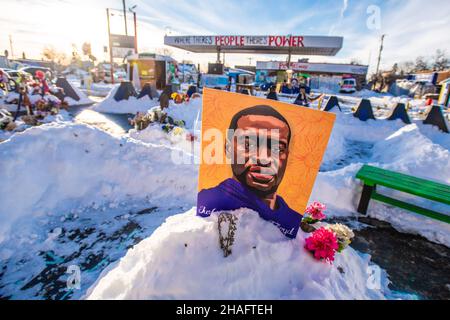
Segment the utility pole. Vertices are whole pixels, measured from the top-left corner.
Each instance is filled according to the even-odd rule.
[[[381,37],[381,42],[379,52],[378,60],[377,64],[376,73],[378,76],[380,64],[382,51],[383,49],[383,45],[384,39],[386,35],[387,34],[383,34]]]
[[[137,36],[137,21],[136,12],[133,12],[134,27],[135,39],[135,51],[136,55],[138,53]]]
[[[127,25],[126,10],[126,0],[122,0],[123,4],[123,12],[124,16],[125,28],[125,34],[128,35]]]
[[[12,39],[12,35],[10,33],[9,38],[10,46],[11,54],[11,58],[14,58],[13,43]]]
[[[113,58],[112,45],[110,29],[110,15],[108,7],[106,10],[107,14],[108,35],[109,39],[109,43],[110,59],[110,65],[111,79],[111,83],[114,84],[114,75]]]

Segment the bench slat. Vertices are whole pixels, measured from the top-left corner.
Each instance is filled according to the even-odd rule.
[[[400,173],[378,168],[374,167],[367,166],[368,167],[363,171],[370,175],[381,176],[388,180],[398,181],[398,179],[407,184],[417,184],[429,187],[436,190],[450,194],[450,187],[446,185],[436,182],[415,177]]]
[[[375,192],[373,192],[371,198],[400,208],[404,209],[426,216],[440,221],[445,222],[450,224],[450,216],[421,207],[401,201]]]
[[[419,178],[413,177],[408,175],[374,167],[365,164],[359,171],[356,176],[359,179],[370,185],[374,185],[375,184],[391,188],[396,190],[401,191],[446,204],[450,204],[450,186],[445,185],[440,183]]]

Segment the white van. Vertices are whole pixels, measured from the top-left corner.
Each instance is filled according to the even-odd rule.
[[[340,88],[339,92],[342,93],[352,93],[356,92],[356,80],[353,78],[346,78],[342,80],[340,84]]]

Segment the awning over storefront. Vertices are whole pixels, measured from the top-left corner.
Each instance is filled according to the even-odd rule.
[[[342,48],[343,42],[343,37],[315,36],[299,36],[295,35],[279,36],[275,35],[255,36],[209,35],[207,36],[164,36],[164,44],[170,46],[197,53],[215,53],[219,52],[224,53],[281,54],[304,55],[313,55],[334,56]]]

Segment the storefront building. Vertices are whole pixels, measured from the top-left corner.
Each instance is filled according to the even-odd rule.
[[[343,77],[351,77],[355,79],[357,84],[357,89],[360,90],[365,85],[368,70],[368,66],[364,65],[327,63],[293,62],[289,63],[281,61],[258,61],[256,67],[256,82],[261,83],[268,82],[281,83],[288,78],[288,73],[293,73],[289,77],[294,78],[301,78],[306,75],[309,77],[310,86],[314,89],[318,89],[324,86],[334,91],[338,86]]]

